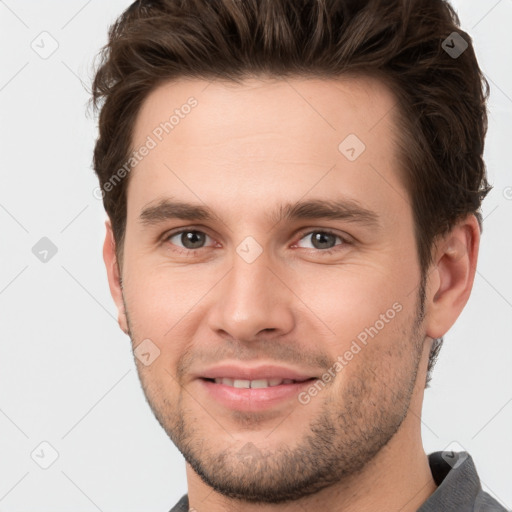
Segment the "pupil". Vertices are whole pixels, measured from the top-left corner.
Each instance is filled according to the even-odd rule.
[[[318,232],[313,235],[313,244],[315,248],[322,249],[331,248],[334,246],[328,244],[330,243],[326,242],[325,243],[325,238],[329,238],[330,236],[333,240],[334,239],[334,235],[328,233],[324,233]],[[327,243],[328,247],[326,247],[321,244],[324,244]]]
[[[196,231],[192,231],[188,232],[182,233],[181,240],[184,246],[189,249],[200,248],[202,243],[204,243],[204,235]]]

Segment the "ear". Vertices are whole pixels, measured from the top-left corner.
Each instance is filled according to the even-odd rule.
[[[122,294],[121,277],[115,249],[116,249],[115,241],[110,220],[107,220],[105,224],[106,228],[106,234],[103,249],[103,258],[105,263],[108,279],[111,294],[118,311],[118,322],[121,329],[127,334],[129,333],[128,325]]]
[[[434,247],[433,269],[429,271],[427,288],[426,307],[427,314],[426,321],[426,335],[432,338],[439,338],[445,335],[461,313],[469,298],[473,285],[477,262],[480,238],[480,227],[475,216],[471,214],[456,225],[449,233],[441,238]]]

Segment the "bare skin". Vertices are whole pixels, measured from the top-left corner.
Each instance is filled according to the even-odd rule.
[[[427,273],[423,309],[420,298],[420,271],[410,199],[400,179],[394,137],[394,96],[377,81],[354,77],[335,80],[288,80],[250,79],[241,84],[185,80],[165,84],[151,93],[141,109],[134,129],[133,148],[139,148],[169,114],[193,96],[198,102],[130,173],[122,265],[118,265],[109,221],[103,250],[111,292],[118,308],[120,327],[130,335],[134,349],[147,338],[160,353],[148,367],[136,358],[141,384],[156,418],[187,459],[188,501],[197,512],[244,511],[415,511],[436,489],[421,440],[421,413],[431,339],[441,337],[453,325],[470,296],[477,262],[480,228],[474,215],[463,220],[434,247],[434,263]],[[231,401],[221,384],[205,381],[212,368],[225,362],[256,375],[269,364],[313,379],[296,386],[283,398],[265,401],[262,388],[242,401]],[[269,218],[281,205],[318,199],[322,204],[341,199],[373,213],[373,223],[354,212],[352,218]],[[167,198],[212,209],[215,218],[177,219],[156,208]],[[362,154],[352,138],[348,148],[338,146],[351,133],[366,145]],[[310,389],[330,371],[335,375],[315,392]],[[371,325],[374,329],[364,344],[360,341]],[[342,369],[332,366],[342,358]],[[188,237],[175,233],[187,229]]]

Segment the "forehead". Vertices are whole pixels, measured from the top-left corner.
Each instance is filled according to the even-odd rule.
[[[146,204],[168,194],[197,202],[202,199],[222,205],[237,205],[246,210],[251,201],[274,196],[294,200],[314,190],[316,196],[335,194],[336,190],[354,198],[366,195],[375,203],[384,198],[396,202],[397,194],[405,198],[406,194],[398,178],[394,131],[394,108],[396,100],[391,92],[376,79],[367,77],[342,77],[333,79],[293,78],[288,79],[256,78],[246,79],[242,83],[185,79],[164,83],[147,96],[138,114],[133,132],[132,149],[136,151],[145,146],[150,148],[131,170],[128,191],[128,210],[139,210]]]
[[[137,146],[143,143],[146,136],[153,133],[159,139],[159,126],[164,130],[163,137],[167,135],[179,143],[181,136],[189,138],[191,134],[202,139],[203,145],[224,142],[230,136],[238,139],[246,135],[253,136],[257,130],[278,133],[291,129],[290,134],[302,135],[306,134],[314,140],[318,137],[323,138],[331,132],[338,132],[337,137],[351,129],[362,137],[386,117],[391,121],[393,116],[392,111],[396,101],[390,90],[376,78],[368,77],[343,76],[336,78],[247,78],[242,82],[183,79],[164,83],[151,92],[145,99],[139,111],[133,131],[133,145]],[[170,126],[161,126],[170,121]],[[188,117],[193,120],[184,122]]]

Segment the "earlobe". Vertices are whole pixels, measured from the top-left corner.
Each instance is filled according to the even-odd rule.
[[[435,250],[435,269],[429,273],[427,289],[427,303],[426,334],[433,339],[443,337],[457,319],[469,299],[475,276],[480,237],[480,229],[476,217],[471,214],[457,225],[437,243]]]
[[[122,290],[122,280],[116,254],[116,246],[110,221],[108,219],[105,224],[106,228],[106,233],[103,248],[103,257],[106,268],[110,291],[118,311],[118,322],[121,329],[127,334],[129,333],[128,325],[124,305]]]

